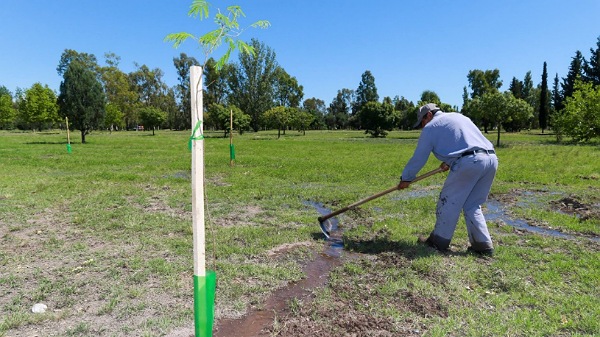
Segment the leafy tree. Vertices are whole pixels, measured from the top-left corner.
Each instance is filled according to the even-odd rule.
[[[502,81],[500,79],[500,73],[498,69],[481,71],[483,70],[474,69],[476,70],[470,70],[467,76],[472,92],[471,94],[471,98],[481,97],[484,93],[489,92],[496,91],[500,89],[502,85]]]
[[[298,84],[297,78],[290,76],[283,68],[279,67],[275,71],[274,91],[275,105],[298,108],[303,97],[303,86]]]
[[[327,109],[324,101],[313,97],[313,98],[306,99],[303,103],[303,109],[309,113],[313,116],[313,121],[310,127],[314,129],[318,129],[319,130],[326,127],[325,120],[325,116],[327,112]]]
[[[204,82],[205,87],[203,97],[203,103],[206,109],[213,104],[218,104],[225,105],[228,93],[228,78],[232,71],[232,67],[230,64],[226,64],[220,69],[216,69],[216,61],[211,57],[206,63],[203,69],[205,81]]]
[[[0,129],[11,129],[15,121],[17,115],[17,111],[14,106],[11,93],[4,86],[0,86]]]
[[[549,102],[548,81],[547,64],[548,63],[544,62],[543,67],[542,80],[541,84],[540,97],[539,111],[538,112],[539,124],[542,130],[542,134],[544,131],[547,127],[547,122],[549,110]]]
[[[115,129],[122,129],[125,125],[123,118],[124,118],[124,115],[117,105],[113,103],[107,103],[105,108],[106,112],[104,123],[104,127],[108,129],[112,132]]]
[[[238,107],[230,105],[231,106],[224,106],[220,104],[213,103],[208,108],[208,117],[207,122],[214,126],[217,130],[224,130],[224,137],[227,137],[230,131],[231,118],[233,113],[233,130],[237,129],[240,134],[249,129],[251,119],[249,115],[243,113]]]
[[[414,124],[414,120],[416,120],[416,111],[414,103],[410,101],[404,97],[400,97],[396,96],[393,100],[394,108],[398,115],[397,125],[396,126],[402,129],[408,129]]]
[[[439,106],[441,105],[441,101],[438,94],[433,91],[429,90],[426,90],[421,93],[419,104],[420,105],[425,105],[423,104],[433,103]]]
[[[46,85],[42,86],[39,82],[32,85],[30,89],[25,90],[23,97],[19,102],[18,108],[21,119],[33,130],[39,130],[59,120],[58,113],[58,107],[56,103],[56,96],[53,90],[52,90]]]
[[[61,56],[59,63],[56,70],[60,76],[64,76],[64,74],[68,68],[71,62],[79,62],[82,66],[86,68],[96,75],[100,73],[98,64],[96,56],[93,54],[84,53],[80,53],[74,50],[70,49],[65,49]]]
[[[168,89],[168,87],[162,79],[164,74],[162,70],[158,68],[152,69],[145,65],[136,64],[137,69],[129,74],[129,78],[137,95],[138,103],[142,106],[150,106],[160,108],[160,102],[161,96],[165,95]]]
[[[232,76],[229,77],[229,89],[230,87],[229,103],[239,107],[243,111],[252,117],[252,127],[255,132],[260,129],[260,125],[261,115],[266,111],[274,107],[274,83],[276,78],[275,73],[278,65],[275,59],[276,55],[269,47],[255,39],[252,39],[251,44],[255,54],[243,53],[239,55],[239,65],[233,67]]]
[[[268,110],[264,113],[262,117],[266,125],[270,127],[274,127],[278,129],[278,139],[280,138],[282,129],[285,136],[285,131],[292,122],[294,113],[296,109],[282,106],[278,106]]]
[[[337,94],[330,104],[326,118],[326,124],[329,129],[343,129],[348,126],[349,114],[352,104],[352,99],[354,92],[349,89],[338,90]]]
[[[598,37],[596,44],[596,49],[590,48],[591,55],[589,62],[584,62],[584,69],[585,77],[586,81],[590,81],[595,85],[600,85],[600,37]]]
[[[101,84],[93,72],[83,64],[79,62],[71,62],[64,73],[64,78],[60,85],[60,93],[58,99],[61,117],[68,117],[71,128],[80,130],[82,143],[85,143],[85,136],[90,131],[101,126],[105,115],[105,95]]]
[[[110,116],[107,116],[107,127],[116,126],[120,128],[126,127],[129,123],[136,120],[135,112],[137,108],[138,95],[134,88],[130,82],[129,76],[118,68],[120,57],[112,53],[106,53],[105,56],[107,66],[100,68],[101,76],[107,101],[110,105]]]
[[[509,123],[514,120],[526,121],[532,117],[533,113],[533,108],[524,100],[515,98],[510,91],[503,93],[496,91],[489,91],[482,96],[474,99],[470,102],[469,110],[473,112],[482,119],[485,118],[494,124],[497,129],[497,141],[496,146],[500,147],[500,133],[503,123]]]
[[[575,142],[586,142],[596,137],[600,137],[600,114],[597,113],[600,111],[600,86],[594,86],[592,82],[577,81],[574,86],[574,91],[571,97],[567,97],[565,106],[563,113],[553,115],[553,128],[556,134],[558,142],[562,140],[563,135],[571,136]]]
[[[393,105],[389,103],[381,103],[372,101],[366,103],[359,112],[359,116],[362,127],[365,129],[365,133],[369,134],[373,137],[387,137],[387,132],[392,130],[396,123],[397,116],[394,111]]]
[[[355,99],[353,109],[353,113],[357,113],[362,107],[364,105],[369,102],[375,102],[379,101],[379,97],[375,83],[375,78],[369,70],[366,70],[361,76],[361,80],[357,89],[355,93]]]
[[[314,121],[315,118],[314,115],[309,112],[302,109],[295,108],[291,108],[292,110],[292,118],[291,125],[296,129],[301,132],[305,135],[306,131]]]
[[[190,81],[190,68],[193,66],[200,66],[199,62],[194,57],[190,57],[184,53],[180,53],[180,56],[172,59],[177,72],[179,82],[176,87],[176,91],[180,104],[179,108],[174,111],[170,116],[170,124],[172,129],[178,130],[189,129],[191,121],[189,117],[191,110]]]
[[[469,71],[467,77],[471,91],[471,98],[474,99],[483,96],[483,94],[488,93],[498,92],[502,85],[502,81],[500,79],[500,73],[498,69],[484,71],[477,69]],[[482,125],[486,134],[491,123],[484,115],[477,118],[477,113],[471,112],[468,107],[472,105],[466,105],[465,114],[471,117],[478,124]]]
[[[151,106],[147,106],[140,109],[139,115],[141,122],[147,128],[152,128],[152,135],[155,135],[155,129],[161,126],[167,119],[167,114],[163,111],[157,108]]]

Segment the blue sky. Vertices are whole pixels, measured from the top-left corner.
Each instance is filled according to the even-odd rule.
[[[255,37],[275,51],[278,63],[304,87],[305,99],[315,97],[330,103],[340,88],[357,89],[364,71],[369,70],[373,74],[380,98],[402,96],[416,103],[424,90],[434,90],[443,102],[458,106],[462,104],[463,87],[468,86],[467,75],[471,69],[499,69],[506,90],[512,78],[523,79],[527,71],[531,71],[535,86],[541,81],[543,62],[547,61],[550,87],[555,74],[565,77],[572,58],[579,49],[587,60],[600,35],[600,1],[596,0],[387,0],[356,1],[352,0],[214,0],[210,3],[223,10],[230,5],[240,5],[246,14],[241,23],[243,28],[260,19],[270,20],[272,26],[267,30],[248,29],[240,36],[245,41]],[[62,52],[67,49],[94,54],[104,65],[104,53],[112,52],[121,57],[120,68],[126,72],[135,70],[134,62],[163,70],[165,82],[170,86],[177,84],[177,75],[172,61],[181,51],[202,61],[204,53],[190,40],[177,49],[162,40],[168,33],[185,31],[198,36],[215,27],[211,20],[200,21],[186,15],[192,0],[0,0],[0,83],[13,92],[17,87],[28,88],[37,81],[57,91],[62,80],[55,71]],[[213,56],[218,57],[224,50],[220,50]]]

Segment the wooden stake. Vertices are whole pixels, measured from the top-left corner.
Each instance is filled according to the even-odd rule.
[[[194,275],[202,277],[206,275],[205,229],[204,208],[204,139],[200,137],[203,133],[203,110],[202,87],[202,67],[193,65],[190,69],[191,109],[191,124],[193,132],[192,147],[192,161],[191,165],[192,185],[192,205],[193,229]]]

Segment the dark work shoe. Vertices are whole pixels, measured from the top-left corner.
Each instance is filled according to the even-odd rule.
[[[478,255],[483,256],[492,257],[494,254],[494,249],[490,248],[480,250],[476,250],[472,247],[470,245],[467,249],[467,252]]]
[[[439,251],[443,251],[434,243],[430,236],[428,237],[420,235],[419,234],[417,241],[417,243],[421,244],[426,245]]]

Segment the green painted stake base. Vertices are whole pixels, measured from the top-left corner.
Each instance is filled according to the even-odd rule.
[[[230,146],[230,158],[231,160],[235,160],[235,151],[234,146],[232,143]]]
[[[67,151],[68,153],[72,153],[71,145],[69,144],[67,144],[66,147],[67,147]]]
[[[205,277],[194,275],[194,304],[195,326],[195,337],[212,337],[212,332],[214,320],[214,306],[216,283],[216,272],[208,270]]]

